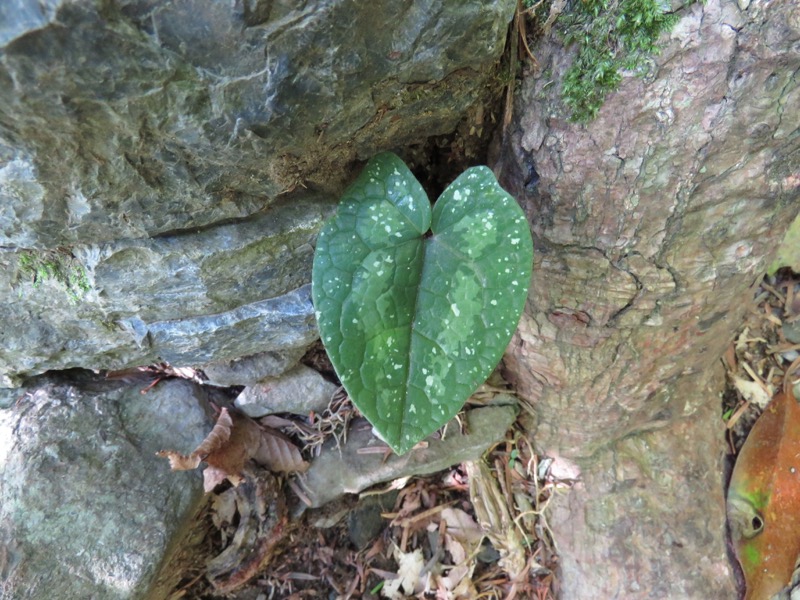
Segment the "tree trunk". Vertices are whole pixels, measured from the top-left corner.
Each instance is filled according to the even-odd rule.
[[[723,386],[718,359],[732,339],[752,298],[752,289],[798,208],[800,176],[800,11],[795,0],[756,1],[742,11],[733,0],[709,0],[686,9],[647,78],[627,77],[605,104],[596,120],[584,127],[565,120],[558,82],[572,59],[554,35],[533,50],[542,70],[525,78],[498,164],[502,183],[524,203],[534,234],[536,253],[532,288],[522,323],[506,357],[506,366],[521,395],[535,406],[538,423],[530,424],[535,444],[545,453],[573,461],[583,470],[581,480],[568,495],[556,496],[551,521],[562,560],[561,595],[569,600],[607,598],[732,598],[734,584],[726,551],[721,459],[724,453],[719,394]]]

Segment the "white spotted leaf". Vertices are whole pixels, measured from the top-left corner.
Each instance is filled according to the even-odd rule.
[[[324,226],[319,236],[313,264],[312,289],[320,335],[337,374],[354,403],[393,450],[401,455],[453,417],[471,394],[496,367],[516,327],[527,295],[532,270],[532,242],[525,216],[515,200],[500,187],[488,167],[469,168],[444,191],[432,211],[426,193],[403,162],[394,154],[384,153],[373,158],[343,196],[337,212]]]

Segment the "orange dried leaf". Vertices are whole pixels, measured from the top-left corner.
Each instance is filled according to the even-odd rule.
[[[259,451],[253,458],[258,462],[274,472],[290,473],[295,472],[304,472],[309,466],[307,462],[303,460],[299,450],[288,438],[278,431],[267,427],[261,427],[261,437]]]
[[[216,423],[212,430],[193,453],[204,458],[220,449],[227,443],[230,438],[233,425],[232,419],[226,407],[222,409]]]
[[[302,458],[298,449],[291,441],[278,431],[262,427],[245,415],[223,408],[213,429],[198,447],[189,455],[184,455],[174,451],[160,451],[156,455],[169,459],[172,470],[186,470],[195,468],[204,460],[208,465],[204,471],[204,489],[208,492],[227,478],[235,487],[243,480],[242,471],[247,461],[252,459],[273,471],[286,472],[304,471],[308,465]]]
[[[225,472],[230,476],[239,477],[246,462],[258,451],[260,438],[260,429],[257,424],[248,417],[238,413],[230,413],[223,407],[217,425],[198,450],[208,443],[207,447],[209,451],[204,459],[210,466],[215,467]],[[219,422],[225,420],[222,427],[218,430]],[[211,439],[215,432],[219,435],[212,441]]]
[[[790,391],[776,395],[753,427],[738,457],[732,475],[728,493],[728,513],[734,547],[745,576],[747,600],[758,600],[772,597],[790,582],[796,559],[800,553],[800,538],[797,534],[800,529],[800,407]]]
[[[190,470],[195,468],[200,465],[201,460],[197,455],[193,453],[187,456],[174,451],[169,451],[163,450],[156,453],[157,456],[168,459],[169,461],[171,470]]]

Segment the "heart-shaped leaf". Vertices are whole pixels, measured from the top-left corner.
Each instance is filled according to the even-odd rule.
[[[728,512],[732,541],[746,580],[746,600],[768,599],[790,583],[796,560],[800,554],[800,421],[800,407],[790,391],[779,394],[772,399],[753,427],[739,454],[731,478],[728,494]]]
[[[513,198],[500,187],[488,167],[469,168],[446,189],[432,210],[424,190],[400,158],[388,152],[374,157],[345,194],[334,217],[325,224],[319,236],[313,265],[312,292],[321,337],[340,380],[359,409],[396,453],[402,454],[453,417],[499,362],[519,319],[529,287],[532,265],[532,242],[525,216]]]

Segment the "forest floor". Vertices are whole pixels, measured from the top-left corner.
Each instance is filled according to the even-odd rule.
[[[478,462],[460,464],[430,476],[400,479],[318,509],[296,514],[302,503],[290,482],[283,481],[279,491],[294,508],[290,526],[275,527],[264,544],[271,547],[270,558],[246,581],[223,594],[206,576],[205,562],[258,533],[244,531],[254,521],[212,494],[202,519],[203,540],[185,566],[185,574],[170,600],[228,598],[247,600],[319,598],[344,599],[413,598],[445,600],[465,598],[549,600],[556,597],[557,556],[547,522],[546,510],[549,499],[560,489],[569,488],[570,482],[556,479],[550,471],[552,460],[538,456],[520,428],[516,426]],[[324,415],[331,423],[316,423],[328,436],[339,435],[352,419],[355,408],[348,402],[339,400],[334,412]],[[314,440],[305,451],[318,453],[321,440]],[[310,362],[327,372],[318,355]],[[298,445],[311,440],[308,435],[294,438]],[[248,502],[236,507],[248,509]]]
[[[345,599],[412,598],[446,600],[464,598],[548,600],[557,597],[557,555],[547,521],[547,506],[553,494],[567,490],[571,484],[553,465],[552,459],[538,456],[522,427],[516,424],[479,461],[463,463],[429,476],[397,479],[313,510],[304,507],[302,489],[291,479],[255,476],[246,493],[218,485],[199,518],[194,536],[202,541],[186,550],[177,570],[183,575],[170,600],[226,598],[249,600],[318,598]],[[301,417],[285,415],[282,430],[301,450],[306,459],[337,448],[322,449],[327,440],[344,440],[358,413],[344,393],[338,393],[325,414]],[[307,353],[304,362],[327,376],[336,377],[320,344]],[[496,372],[467,404],[466,411],[488,389],[513,393]],[[210,574],[213,562],[226,564],[226,573],[216,578]],[[278,427],[273,416],[269,424]]]
[[[800,277],[785,268],[762,281],[756,292],[755,307],[749,312],[736,338],[722,358],[728,377],[728,384],[723,399],[723,417],[727,431],[731,455],[738,453],[754,423],[772,397],[783,389],[785,373],[795,373],[800,365]]]

